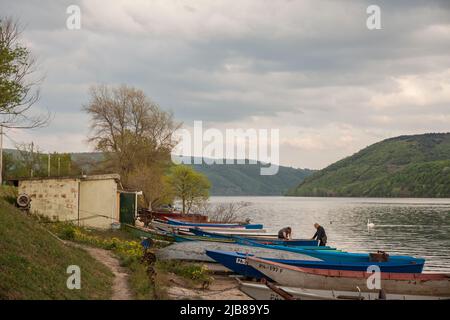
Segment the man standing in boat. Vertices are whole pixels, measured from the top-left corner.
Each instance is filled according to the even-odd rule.
[[[285,240],[289,240],[291,239],[291,235],[292,231],[291,227],[287,227],[280,230],[279,230],[278,234],[278,238],[281,239]]]
[[[315,223],[314,226],[315,227],[317,231],[316,232],[312,238],[313,240],[315,239],[319,240],[319,246],[326,246],[327,240],[327,236],[324,228],[317,223]]]

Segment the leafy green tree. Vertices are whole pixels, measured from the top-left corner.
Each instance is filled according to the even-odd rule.
[[[178,165],[171,168],[170,173],[166,178],[166,182],[169,187],[169,189],[174,198],[181,200],[182,206],[182,213],[189,213],[191,209],[194,205],[198,205],[202,202],[205,202],[209,197],[209,191],[211,184],[206,176],[194,170],[190,167],[183,165]]]
[[[10,18],[0,18],[0,126],[7,127],[33,128],[45,125],[49,119],[48,115],[30,115],[29,110],[34,103],[38,101],[39,97],[39,84],[42,79],[36,79],[36,61],[33,57],[29,49],[20,43],[20,29],[18,23]]]

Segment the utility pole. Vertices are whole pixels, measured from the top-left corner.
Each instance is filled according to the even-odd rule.
[[[33,178],[34,170],[34,152],[33,154],[34,148],[34,144],[35,143],[31,142],[31,162],[30,177]]]
[[[61,162],[60,161],[60,157],[58,157],[58,176],[60,176],[60,168]]]
[[[3,181],[2,170],[3,172],[3,127],[4,126],[0,125],[0,185],[2,185]]]
[[[50,177],[51,173],[51,155],[49,150],[48,155],[48,177]]]

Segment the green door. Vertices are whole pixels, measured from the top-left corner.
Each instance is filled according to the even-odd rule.
[[[124,223],[134,225],[135,205],[135,194],[133,193],[120,193],[120,223]]]

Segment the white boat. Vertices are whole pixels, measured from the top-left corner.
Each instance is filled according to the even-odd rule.
[[[370,277],[369,282],[375,279],[373,273],[369,273],[360,271],[353,271],[322,269],[301,268],[252,257],[247,257],[246,261],[249,266],[251,266],[279,284],[285,286],[308,289],[330,290],[341,291],[353,291],[359,287],[361,291],[374,292],[379,292],[379,289],[368,289],[368,278]],[[404,273],[380,273],[380,287],[386,294],[400,294],[450,297],[450,274]]]
[[[233,236],[249,238],[263,238],[278,239],[278,234],[274,233],[268,233],[263,229],[259,229],[259,231],[263,230],[263,232],[243,232],[240,230],[233,231],[231,230],[225,230],[209,231],[204,228],[198,228],[199,230],[207,232],[211,234],[211,236],[215,235],[224,236]]]
[[[233,243],[226,243],[202,241],[189,241],[185,242],[179,242],[158,250],[155,254],[159,260],[181,260],[196,261],[215,262],[212,258],[208,257],[205,252],[207,250],[216,250],[236,252],[240,252],[246,254],[251,254],[268,258],[283,259],[290,259],[318,261],[318,259],[302,254],[288,251],[241,245]]]
[[[233,228],[213,227],[198,227],[198,229],[203,230],[208,232],[212,232],[224,235],[240,235],[244,236],[248,235],[257,236],[261,235],[262,236],[274,236],[266,233],[267,229],[245,229],[245,227],[240,228],[240,227]],[[154,220],[149,223],[153,228],[165,231],[171,233],[177,233],[182,232],[186,234],[190,234],[189,229],[194,227],[190,227],[174,225]]]
[[[362,292],[356,289],[353,291],[340,291],[328,290],[306,289],[282,286],[276,288],[279,290],[273,290],[266,285],[261,283],[249,282],[240,282],[239,289],[247,295],[255,300],[286,300],[285,294],[289,295],[292,300],[380,300],[380,292]],[[395,294],[387,294],[381,299],[386,300],[439,300],[450,299],[450,297],[427,296],[421,295]],[[283,293],[277,292],[281,289]]]

